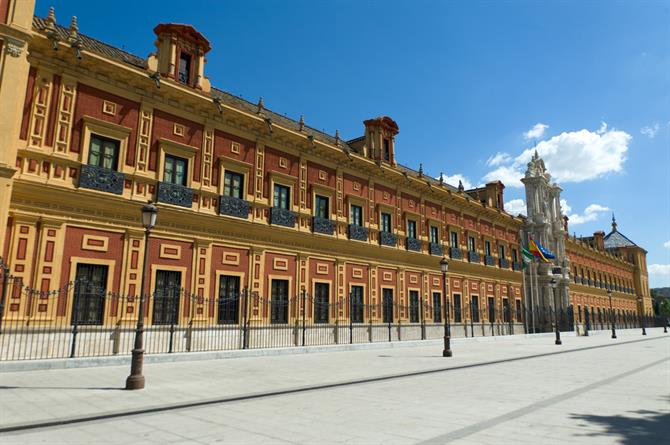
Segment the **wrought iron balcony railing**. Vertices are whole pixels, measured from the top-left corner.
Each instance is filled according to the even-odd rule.
[[[480,261],[480,257],[478,253],[477,252],[469,251],[468,252],[468,258],[469,262],[474,263],[479,263]]]
[[[518,271],[522,270],[522,266],[521,262],[513,262],[512,264],[512,268],[514,271]]]
[[[368,241],[368,229],[362,226],[354,224],[350,224],[348,228],[349,235],[349,239],[361,241]]]
[[[388,232],[380,232],[380,244],[382,245],[395,247],[397,244],[397,237],[395,234]]]
[[[249,212],[249,203],[245,200],[230,196],[226,196],[222,195],[219,200],[219,214],[224,215],[247,219],[248,218]]]
[[[495,264],[495,257],[494,257],[490,255],[485,255],[484,257],[484,261],[485,265],[490,266],[494,266]]]
[[[164,182],[158,182],[157,201],[160,202],[166,203],[188,208],[192,208],[193,194],[193,189],[180,185]]]
[[[81,166],[79,182],[79,187],[90,189],[121,195],[123,191],[125,177],[124,174],[110,169],[85,164]]]
[[[462,258],[462,251],[458,248],[454,247],[450,247],[449,250],[449,254],[451,259],[456,259],[461,260]]]
[[[431,255],[439,256],[443,256],[443,248],[440,244],[434,243],[429,243],[429,251]]]
[[[421,241],[415,238],[407,237],[406,240],[406,246],[407,250],[412,251],[420,252],[422,244]]]
[[[504,258],[500,258],[499,261],[499,267],[504,269],[508,269],[509,268],[509,264],[508,260]]]
[[[312,227],[314,233],[319,233],[331,235],[334,233],[335,226],[335,222],[329,219],[313,216],[313,222]]]
[[[274,225],[278,225],[292,228],[295,227],[296,219],[296,215],[292,211],[278,207],[272,207],[270,210],[270,223]]]

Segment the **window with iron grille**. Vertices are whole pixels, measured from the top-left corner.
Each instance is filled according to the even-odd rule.
[[[419,323],[419,295],[418,291],[414,290],[409,290],[410,316],[410,323]]]
[[[499,258],[505,259],[505,246],[503,245],[499,245]]]
[[[381,225],[380,229],[382,232],[391,233],[391,215],[388,213],[381,213]]]
[[[329,198],[319,195],[315,195],[315,211],[314,215],[319,218],[329,219]]]
[[[433,292],[432,296],[433,304],[433,323],[442,323],[442,300],[440,292]]]
[[[244,193],[244,175],[234,172],[226,170],[224,176],[224,195],[240,199],[243,199]]]
[[[515,300],[516,317],[516,321],[521,321],[522,319],[522,309],[521,300],[517,300],[519,299]]]
[[[491,323],[495,322],[495,301],[493,297],[488,297],[488,318]]]
[[[357,226],[362,226],[362,207],[357,205],[351,205],[351,208],[350,223]]]
[[[239,321],[240,297],[240,276],[230,276],[222,275],[220,278],[218,305],[218,324],[237,324]]]
[[[478,300],[478,296],[473,295],[472,297],[471,295],[471,303],[470,307],[471,313],[471,318],[473,322],[478,322],[480,321],[479,310]]]
[[[178,74],[178,79],[181,83],[188,84],[190,81],[191,59],[190,54],[182,52],[180,55],[179,69]]]
[[[507,323],[510,322],[510,311],[509,300],[507,299],[503,299],[503,321]]]
[[[273,279],[271,283],[271,323],[278,324],[284,324],[288,323],[288,309],[289,301],[288,292],[289,280]]]
[[[459,323],[462,321],[462,314],[461,295],[459,294],[454,294],[453,297],[453,312],[454,322]]]
[[[363,290],[363,286],[351,286],[351,315],[353,323],[364,323],[364,307]]]
[[[159,270],[156,273],[156,280],[155,285],[152,324],[157,325],[176,324],[178,320],[179,303],[179,299],[181,292],[181,272],[177,271]]]
[[[491,245],[490,241],[485,241],[485,255],[490,256],[491,256]]]
[[[384,288],[382,293],[383,317],[383,323],[393,323],[393,289]]]
[[[512,248],[512,261],[516,263],[518,260],[518,256],[517,249]]]
[[[290,210],[290,187],[279,184],[274,184],[274,201],[273,203],[274,207],[281,208],[286,210]]]
[[[328,323],[329,319],[329,284],[325,283],[315,283],[314,308],[314,323]]]
[[[451,231],[450,234],[450,246],[456,248],[458,248],[458,236],[457,232]]]
[[[468,239],[468,248],[470,252],[476,252],[476,245],[475,238],[471,236]]]
[[[438,227],[434,226],[430,226],[430,242],[434,244],[439,244],[439,231]]]
[[[91,134],[90,139],[88,164],[97,167],[113,170],[117,170],[120,141],[103,137],[95,134]]]
[[[188,161],[185,159],[177,157],[172,155],[166,154],[164,164],[164,173],[163,182],[184,186],[186,186],[187,180],[187,171]]]
[[[107,281],[108,266],[103,265],[83,264],[78,264],[76,270],[74,298],[72,308],[72,324],[77,324],[100,325],[103,323],[105,300]]]
[[[416,221],[412,220],[407,220],[407,237],[412,239],[416,239],[417,232],[416,229]]]

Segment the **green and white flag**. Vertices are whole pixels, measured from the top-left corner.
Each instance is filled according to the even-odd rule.
[[[523,268],[527,267],[533,260],[534,259],[534,255],[528,250],[524,247],[522,245],[522,252]]]

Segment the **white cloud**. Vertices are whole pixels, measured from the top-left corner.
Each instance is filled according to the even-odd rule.
[[[587,181],[599,178],[610,172],[622,172],[628,149],[632,136],[624,131],[608,128],[607,124],[603,122],[598,130],[594,131],[583,129],[578,131],[564,132],[547,140],[540,141],[535,147],[526,149],[510,162],[504,162],[495,169],[486,174],[483,179],[487,181],[501,180],[506,186],[517,187],[522,187],[521,179],[528,163],[536,150],[544,161],[547,168],[555,180],[562,183]]]
[[[665,241],[667,242],[663,243],[663,247],[670,249],[670,241]]]
[[[545,124],[541,123],[537,123],[537,124],[533,126],[530,130],[524,133],[524,137],[526,140],[537,139],[542,137],[549,126]]]
[[[450,176],[448,175],[442,174],[443,181],[446,183],[455,187],[458,187],[459,181],[461,181],[465,190],[474,188],[473,184],[462,174],[455,174]]]
[[[670,264],[651,264],[648,266],[648,270],[649,274],[656,275],[666,275],[670,276]]]
[[[610,208],[597,204],[591,204],[585,208],[583,214],[570,214],[571,208],[565,200],[561,200],[561,206],[563,213],[568,216],[570,225],[577,225],[596,220],[602,212],[610,212]]]
[[[508,153],[498,152],[493,156],[489,157],[489,158],[486,162],[487,167],[488,166],[496,166],[501,164],[506,163],[512,160],[512,158]]]
[[[660,126],[658,122],[656,122],[651,126],[647,126],[643,127],[640,129],[640,133],[647,136],[651,139],[653,139],[657,134],[660,129]]]
[[[515,216],[519,214],[526,215],[527,211],[526,210],[526,205],[523,199],[512,199],[504,204],[505,211],[510,214]]]

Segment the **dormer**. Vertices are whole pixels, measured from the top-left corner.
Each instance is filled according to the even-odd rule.
[[[366,156],[378,162],[384,162],[395,166],[394,147],[394,141],[395,137],[398,133],[398,126],[394,120],[386,116],[384,116],[364,121],[365,129],[364,141],[365,155]]]
[[[191,25],[167,23],[169,24],[160,24],[154,28],[157,39],[155,43],[158,54],[150,56],[148,61],[149,69],[154,69],[163,77],[171,78],[182,84],[208,92],[211,88],[208,80],[204,76],[205,54],[211,50],[209,41]]]

